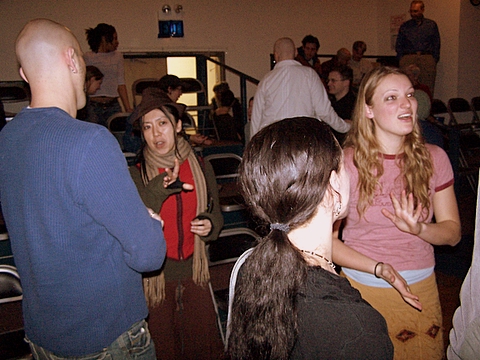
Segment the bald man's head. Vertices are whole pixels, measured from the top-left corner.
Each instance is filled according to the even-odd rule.
[[[277,62],[279,62],[285,60],[293,60],[295,57],[295,51],[296,53],[295,45],[292,39],[285,37],[286,38],[281,38],[276,41],[274,45],[274,55]]]
[[[348,63],[351,58],[351,54],[349,50],[345,48],[342,48],[337,51],[337,58],[339,63],[344,65],[348,64]]]
[[[52,64],[56,63],[68,47],[73,48],[81,57],[81,51],[77,40],[70,30],[58,23],[47,19],[36,19],[27,23],[19,34],[16,41],[16,55],[21,67],[26,74],[32,70],[37,71],[52,69]]]
[[[85,103],[85,97],[84,86],[86,69],[79,43],[71,31],[64,26],[48,19],[36,19],[27,23],[19,34],[16,41],[16,53],[20,66],[20,74],[30,85],[32,92],[32,105],[58,106],[72,114],[79,108],[83,107]]]

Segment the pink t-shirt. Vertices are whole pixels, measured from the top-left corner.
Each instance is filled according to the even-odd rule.
[[[353,161],[353,148],[348,148],[344,150],[345,158],[345,165],[350,177],[351,188],[350,195],[349,213],[346,219],[342,237],[346,245],[376,260],[391,264],[397,271],[426,269],[435,265],[433,246],[418,237],[401,231],[387,218],[381,213],[381,209],[385,208],[394,214],[393,206],[389,195],[392,191],[398,199],[404,187],[400,175],[400,170],[394,155],[384,155],[384,174],[380,179],[380,185],[375,196],[373,205],[369,206],[361,220],[357,211],[357,206],[359,193],[357,188],[358,178],[358,173]],[[453,171],[447,155],[444,150],[435,145],[425,144],[432,157],[434,173],[430,181],[430,210],[425,222],[431,222],[433,214],[433,198],[434,194],[454,184]]]

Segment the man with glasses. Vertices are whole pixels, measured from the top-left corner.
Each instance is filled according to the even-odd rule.
[[[351,85],[353,77],[353,71],[350,67],[343,65],[332,68],[328,75],[327,89],[332,106],[338,116],[344,119],[352,119],[353,111],[355,106],[356,96],[351,89]],[[344,135],[333,131],[339,141],[343,140]]]
[[[328,74],[328,91],[332,106],[337,114],[344,119],[351,119],[355,105],[356,97],[351,88],[351,84],[353,76],[353,70],[347,66],[337,66]]]

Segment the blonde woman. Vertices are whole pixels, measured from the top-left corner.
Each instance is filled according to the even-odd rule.
[[[357,288],[365,299],[385,317],[395,350],[395,359],[440,359],[444,356],[442,322],[442,316],[434,270],[435,263],[433,245],[457,245],[461,236],[459,215],[453,187],[454,180],[452,168],[446,153],[435,145],[425,144],[421,136],[417,119],[417,105],[412,84],[407,76],[396,68],[380,67],[366,75],[360,86],[353,121],[353,127],[346,140],[345,147],[345,166],[350,175],[350,210],[344,224],[342,237],[346,245],[378,261],[378,267],[382,267],[383,262],[391,264],[406,279],[412,292],[418,296],[424,308],[421,312],[401,300],[392,288],[374,275],[367,274],[345,267],[343,271],[352,285]]]

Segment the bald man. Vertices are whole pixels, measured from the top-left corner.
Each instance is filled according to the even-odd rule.
[[[143,292],[141,272],[157,270],[162,264],[166,249],[160,222],[153,218],[143,204],[129,175],[126,162],[117,142],[105,127],[74,119],[77,110],[85,105],[84,81],[85,77],[85,65],[79,43],[71,32],[62,25],[46,19],[36,19],[26,24],[16,40],[16,52],[22,78],[29,83],[32,95],[30,106],[22,110],[0,133],[0,198],[16,265],[21,278],[23,290],[23,312],[26,337],[35,358],[46,359],[72,357],[77,359],[98,358],[126,359],[129,352],[144,354],[137,359],[155,359],[155,349],[146,324],[147,308]]]
[[[344,48],[340,48],[337,52],[335,56],[334,56],[329,60],[322,63],[322,81],[328,89],[328,78],[329,74],[334,68],[342,66],[348,66],[348,64],[351,59],[351,53],[348,49]]]
[[[298,116],[304,116],[316,118],[329,124],[332,128],[341,133],[347,132],[350,128],[350,124],[341,119],[333,110],[324,86],[315,71],[311,68],[303,66],[295,60],[296,50],[294,43],[290,38],[279,38],[274,45],[274,56],[276,64],[273,70],[266,74],[259,84],[254,97],[251,125],[251,137],[262,128],[270,124],[283,119]]]

